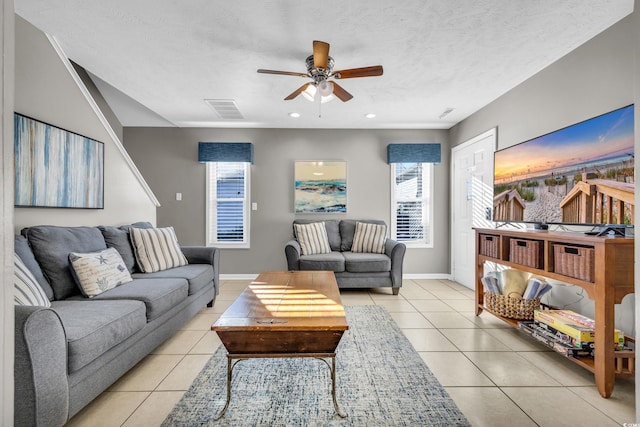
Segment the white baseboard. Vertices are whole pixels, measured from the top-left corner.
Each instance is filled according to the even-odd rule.
[[[403,279],[411,280],[412,279],[440,279],[451,280],[451,275],[444,273],[436,273],[432,274],[404,274]],[[220,280],[254,280],[259,274],[222,274],[219,276]]]

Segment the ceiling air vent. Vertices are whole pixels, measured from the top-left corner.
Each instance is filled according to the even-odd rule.
[[[222,99],[205,99],[204,101],[213,108],[221,120],[240,120],[245,119],[241,113],[238,109],[236,104],[234,100]]]

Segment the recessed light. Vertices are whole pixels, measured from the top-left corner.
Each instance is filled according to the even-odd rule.
[[[293,118],[298,118],[300,117],[300,113],[294,112],[290,112],[288,115]]]
[[[365,114],[365,117],[369,119],[375,118],[376,116],[376,114],[372,113],[367,113],[369,114]]]

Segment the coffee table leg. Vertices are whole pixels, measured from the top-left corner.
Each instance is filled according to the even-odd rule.
[[[341,411],[337,402],[336,393],[336,358],[334,355],[332,358],[331,376],[332,378],[332,396],[335,409],[337,413],[340,417],[345,418],[347,417],[347,414]]]
[[[227,394],[225,406],[216,418],[214,418],[214,422],[220,420],[224,415],[229,406],[231,394],[231,389],[232,373],[233,367],[232,363],[232,359],[228,354],[227,377]]]

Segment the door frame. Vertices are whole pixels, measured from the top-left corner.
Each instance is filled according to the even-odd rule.
[[[497,150],[497,127],[494,127],[451,148],[450,179],[451,184],[450,211],[450,266],[451,278],[455,280],[454,273],[454,265],[455,261],[456,245],[454,237],[454,206],[456,198],[455,190],[456,186],[454,184],[456,178],[454,164],[454,160],[456,152],[465,149],[482,140],[492,137],[493,139],[493,151]]]

